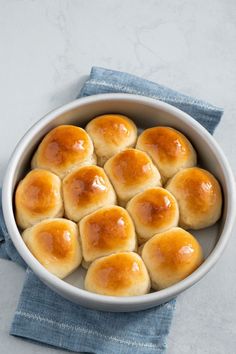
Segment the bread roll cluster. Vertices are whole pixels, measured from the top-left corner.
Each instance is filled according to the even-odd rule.
[[[147,294],[151,289],[158,290],[168,287],[182,280],[192,273],[204,261],[201,246],[197,240],[188,230],[197,230],[213,225],[221,217],[222,195],[219,183],[211,173],[197,166],[197,154],[189,140],[180,132],[170,127],[157,126],[144,130],[138,137],[138,131],[133,121],[125,116],[117,114],[107,114],[92,119],[84,129],[71,125],[61,125],[53,129],[43,138],[32,159],[31,169],[19,183],[15,193],[15,217],[25,243],[37,260],[51,273],[63,279],[81,265],[87,270],[84,285],[86,290],[100,294],[114,296],[133,296]]]

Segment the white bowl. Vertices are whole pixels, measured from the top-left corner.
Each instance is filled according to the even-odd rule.
[[[37,276],[49,287],[64,297],[74,302],[93,309],[118,312],[143,310],[164,303],[191,286],[201,279],[213,266],[220,257],[228,241],[234,221],[235,193],[234,179],[230,167],[224,154],[212,136],[198,123],[188,115],[170,105],[153,99],[127,94],[101,94],[80,99],[63,106],[48,114],[34,125],[24,136],[18,144],[10,160],[4,179],[2,197],[3,210],[6,226],[13,242],[20,255]],[[99,295],[85,291],[83,287],[84,272],[81,268],[65,279],[61,280],[47,271],[33,256],[24,243],[16,224],[14,216],[13,196],[16,184],[25,173],[34,150],[44,135],[53,128],[61,124],[73,124],[83,126],[94,117],[105,113],[119,113],[124,114],[132,118],[139,128],[145,128],[157,125],[164,125],[171,126],[183,132],[191,141],[197,150],[201,165],[209,170],[220,180],[224,196],[224,208],[223,215],[220,221],[212,227],[193,233],[198,239],[204,250],[205,261],[195,272],[182,281],[166,289],[141,296],[131,297],[116,297]]]

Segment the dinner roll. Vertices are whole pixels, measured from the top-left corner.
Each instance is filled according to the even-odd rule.
[[[77,222],[83,217],[96,210],[104,206],[116,204],[116,196],[112,186],[107,176],[102,168],[94,165],[86,166],[80,167],[68,174],[63,180],[63,192],[65,211],[66,217]]]
[[[16,220],[19,227],[25,229],[46,218],[59,217],[63,216],[63,205],[61,193],[61,181],[59,177],[49,171],[40,169],[36,169],[31,171],[21,180],[16,189],[15,198]]]
[[[62,178],[75,167],[87,164],[92,164],[96,163],[96,159],[93,153],[94,148],[91,139],[84,129],[71,125],[60,125],[49,132],[42,140],[32,160],[32,168],[43,168],[52,171]]]
[[[177,173],[169,182],[166,187],[175,197],[179,205],[180,215],[180,226],[186,229],[201,229],[212,225],[221,217],[222,201],[222,195],[220,185],[214,176],[209,172],[203,169],[197,167],[185,169]]]
[[[89,268],[85,278],[85,289],[92,292],[104,295],[117,296],[131,296],[142,295],[148,293],[150,288],[150,279],[145,266],[141,258],[138,254],[131,252],[122,252],[100,258],[94,261]]]
[[[134,251],[136,248],[136,237],[133,223],[127,211],[119,206],[108,206],[100,209],[83,218],[79,224],[79,228],[82,245],[83,257],[86,262],[90,262],[99,257],[111,254],[111,253],[123,251]]]
[[[200,245],[196,239],[189,232],[177,227],[156,235],[146,242],[142,251],[142,258],[149,272],[153,289],[158,290],[166,288],[182,280],[192,273],[202,263],[203,259],[202,250]]]
[[[160,179],[160,175],[158,171],[147,154],[141,151],[133,149],[127,149],[115,155],[106,162],[104,168],[114,187],[118,196],[120,205],[125,205],[129,199],[130,199],[136,194],[145,190],[145,189],[161,185]]]
[[[127,205],[127,209],[133,219],[138,237],[139,244],[143,243],[153,236],[153,235],[167,230],[178,225],[179,215],[179,209],[176,200],[172,194],[166,190],[162,188],[158,187],[158,188],[147,189],[147,190],[135,196],[129,201]]]
[[[123,115],[117,114],[106,114],[97,117],[91,120],[86,127],[86,130],[92,139],[94,144],[96,154],[98,158],[98,165],[103,166],[106,161],[115,154],[123,150],[128,147],[134,147],[137,137],[137,128],[133,122],[127,117]]]
[[[78,228],[76,224],[69,220],[57,218],[53,219],[45,220],[24,231],[22,235],[24,241],[31,252],[38,261],[50,272],[60,278],[64,278],[76,269],[80,265],[82,257],[79,241]]]
[[[163,181],[164,182],[171,177],[180,170],[184,168],[195,166],[197,161],[196,153],[193,147],[187,138],[183,134],[176,130],[172,128],[168,127],[154,127],[145,130],[139,137],[137,143],[136,148],[148,153],[159,170],[161,174]]]

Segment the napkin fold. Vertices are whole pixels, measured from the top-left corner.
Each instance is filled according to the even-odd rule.
[[[175,300],[148,310],[128,313],[120,313],[102,312],[88,309],[66,300],[52,291],[39,280],[29,268],[26,269],[26,278],[11,327],[10,334],[76,352],[103,354],[129,354],[133,353],[140,354],[163,354],[166,348],[166,340],[169,330],[175,306]],[[85,83],[79,95],[81,97],[102,93],[117,92],[136,94],[151,97],[168,103],[186,112],[203,125],[212,134],[221,119],[223,110],[203,101],[185,95],[153,82],[148,81],[126,73],[97,67],[93,67],[88,80]],[[11,260],[26,268],[26,264],[18,254],[9,236],[4,223],[1,207],[0,210],[0,257]]]
[[[202,125],[212,134],[219,122],[223,113],[223,109],[214,106],[206,102],[181,93],[164,86],[127,73],[98,67],[92,67],[89,78],[82,88],[78,97],[88,96],[103,93],[125,93],[136,94],[160,100],[174,106],[187,113],[195,119]]]

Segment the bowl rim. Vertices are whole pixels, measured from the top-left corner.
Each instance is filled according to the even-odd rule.
[[[159,100],[143,96],[123,93],[106,93],[80,98],[51,111],[45,115],[32,126],[19,141],[14,150],[11,156],[4,176],[2,192],[2,202],[3,214],[7,229],[14,245],[22,258],[26,263],[39,278],[48,285],[49,284],[55,289],[59,290],[61,294],[66,294],[71,298],[81,298],[88,303],[94,302],[102,304],[120,305],[151,304],[164,302],[198,282],[214,265],[220,257],[224,250],[229,239],[234,222],[234,201],[236,201],[235,192],[235,184],[233,174],[230,166],[225,155],[217,143],[204,127],[189,115],[177,108]],[[152,107],[160,109],[175,116],[193,129],[198,130],[204,140],[214,148],[218,160],[223,169],[226,182],[227,198],[227,211],[224,225],[219,239],[213,250],[200,267],[185,279],[165,289],[143,295],[126,297],[119,297],[102,295],[90,292],[70,284],[52,274],[43,267],[32,254],[26,246],[16,225],[13,208],[12,197],[12,189],[13,179],[18,161],[24,150],[34,136],[53,119],[64,113],[80,106],[98,101],[107,101],[122,100],[147,104]]]

